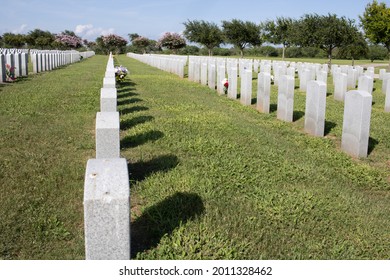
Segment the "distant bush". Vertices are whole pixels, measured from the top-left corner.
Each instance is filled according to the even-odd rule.
[[[271,57],[277,57],[279,54],[278,49],[274,47],[270,46],[263,46],[259,47],[255,47],[247,49],[244,51],[246,55],[254,56]]]
[[[326,58],[326,53],[322,50],[318,48],[312,47],[288,47],[290,48],[286,48],[285,55],[289,58],[300,58],[304,57],[311,58]]]
[[[388,58],[388,52],[386,48],[382,46],[378,45],[370,45],[369,48],[368,57],[371,61],[372,62],[375,60],[383,60]]]

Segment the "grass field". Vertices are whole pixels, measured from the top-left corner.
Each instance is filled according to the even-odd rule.
[[[295,90],[294,123],[285,123],[276,119],[277,88],[272,85],[271,114],[261,114],[252,106],[244,107],[238,101],[230,100],[203,86],[155,69],[124,56],[118,56],[115,63],[125,65],[130,71],[128,78],[118,89],[118,109],[121,115],[121,155],[129,161],[131,192],[131,227],[132,257],[138,259],[388,259],[390,255],[390,189],[389,177],[390,156],[390,114],[383,113],[384,101],[380,81],[376,81],[374,90],[369,155],[366,159],[353,159],[340,150],[343,104],[333,100],[332,87],[328,89],[325,138],[314,138],[303,133],[305,94]],[[94,119],[99,107],[99,93],[107,57],[97,56],[85,61],[54,71],[33,76],[14,84],[0,87],[0,185],[2,189],[0,219],[0,259],[84,259],[83,223],[82,213],[83,178],[87,159],[94,156]],[[253,97],[257,83],[254,76]]]

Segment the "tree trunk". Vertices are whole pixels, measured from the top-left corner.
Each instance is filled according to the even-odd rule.
[[[210,47],[208,50],[209,56],[212,56],[212,49]]]
[[[354,58],[352,56],[352,66],[354,66]]]
[[[282,58],[283,62],[285,59],[285,47],[286,49],[285,45],[283,45],[282,52]]]
[[[332,63],[332,47],[330,46],[328,50],[328,60],[329,58],[328,62],[328,66],[330,70]]]
[[[244,56],[243,49],[240,49],[241,57],[242,59]]]

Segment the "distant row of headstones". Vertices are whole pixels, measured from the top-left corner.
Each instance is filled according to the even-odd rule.
[[[188,56],[183,56],[188,62],[188,79],[209,86],[212,90],[216,89],[219,94],[224,94],[224,86],[222,81],[227,78],[229,85],[227,92],[227,96],[232,99],[237,99],[238,93],[238,78],[241,78],[240,95],[240,102],[244,105],[252,105],[252,82],[253,72],[258,74],[257,100],[256,109],[264,113],[270,113],[270,91],[272,81],[278,87],[277,118],[284,121],[293,122],[295,79],[297,74],[299,81],[299,90],[306,93],[305,132],[315,136],[324,136],[327,87],[328,75],[333,76],[334,92],[334,100],[345,102],[344,111],[342,141],[341,149],[355,157],[367,157],[368,147],[374,78],[374,67],[369,67],[365,72],[363,67],[344,66],[332,65],[331,69],[325,64],[300,63],[264,60]],[[174,64],[179,60],[178,56],[144,55],[127,54],[129,56],[152,65],[158,65],[160,69],[169,69],[168,65]],[[390,112],[390,74],[381,69],[379,77],[383,82],[382,93],[386,95],[385,104],[385,112]]]
[[[102,86],[100,93],[100,112],[97,112],[96,119],[96,158],[88,160],[85,174],[84,193],[84,208],[85,242],[86,258],[91,260],[130,259],[130,192],[128,168],[126,159],[120,157],[120,122],[119,113],[117,110],[117,94],[115,74],[113,57],[110,53]]]
[[[184,79],[184,69],[187,64],[187,56],[173,55],[143,55],[132,53],[127,53],[127,56],[138,60],[153,67],[155,67],[161,70],[175,74]]]
[[[8,49],[0,48],[0,83],[14,80],[16,78],[26,76],[28,75],[28,64],[30,59],[33,65],[33,72],[37,73],[45,71],[49,71],[64,65],[77,62],[84,58],[92,57],[95,53],[92,51],[81,52],[75,51],[42,50],[24,49]]]

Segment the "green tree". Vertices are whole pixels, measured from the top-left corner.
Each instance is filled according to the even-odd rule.
[[[374,62],[374,60],[383,60],[387,58],[388,56],[388,52],[386,48],[381,45],[370,45],[369,47],[368,58],[372,61],[370,62]]]
[[[167,48],[175,53],[177,53],[177,49],[178,50],[186,46],[186,44],[185,40],[180,34],[176,33],[173,33],[167,32],[159,39],[158,44],[159,47],[163,47]]]
[[[55,38],[54,34],[53,34],[48,31],[44,31],[39,29],[33,29],[35,30],[29,32],[26,37],[26,40],[28,44],[31,48],[46,49],[51,49],[52,45],[55,40]]]
[[[342,46],[339,50],[338,56],[339,58],[352,59],[352,67],[354,64],[355,59],[358,59],[362,57],[366,57],[367,56],[369,51],[367,42],[366,41],[362,33],[360,32],[356,29],[351,35],[351,41],[349,41],[346,45]]]
[[[323,15],[313,14],[306,14],[298,21],[293,26],[291,35],[295,44],[304,47],[318,47],[326,52],[329,60],[329,66],[331,63],[333,50],[350,44],[353,39],[352,35],[356,29],[356,27],[353,20],[348,19],[344,17],[339,18],[334,14]]]
[[[132,45],[142,52],[145,53],[147,52],[147,48],[152,44],[151,40],[148,39],[148,38],[141,36],[139,36],[135,38],[131,41]]]
[[[365,11],[363,15],[359,17],[361,21],[361,26],[363,27],[366,37],[374,44],[380,44],[384,45],[390,54],[390,8],[384,3],[379,3],[375,0],[366,6]],[[389,70],[390,68],[390,61],[389,63]]]
[[[123,53],[127,44],[127,40],[122,37],[114,34],[109,34],[111,35],[101,36],[96,39],[97,49],[101,52],[108,54],[111,52],[117,54]]]
[[[291,36],[291,32],[294,22],[293,18],[277,17],[275,21],[269,21],[265,22],[263,32],[264,30],[264,39],[269,42],[275,44],[282,44],[282,58],[284,61],[285,55],[285,51],[287,47],[291,45],[292,40]]]
[[[7,32],[9,33],[3,33],[3,39],[2,39],[5,46],[13,48],[20,48],[24,46],[26,42],[26,36],[21,34],[16,34]]]
[[[140,37],[140,35],[136,33],[130,33],[128,34],[129,38],[130,42],[131,42],[135,39],[139,37]]]
[[[227,42],[232,44],[239,49],[242,58],[244,54],[243,51],[248,45],[254,46],[258,46],[262,44],[261,35],[261,26],[252,22],[248,21],[244,22],[240,20],[234,19],[230,21],[222,21],[223,33],[225,37]]]
[[[208,49],[209,56],[213,55],[213,49],[220,46],[223,42],[223,34],[221,29],[214,23],[210,22],[193,20],[193,21],[188,20],[187,22],[183,23],[185,27],[184,36],[191,42],[197,43],[203,46]]]

